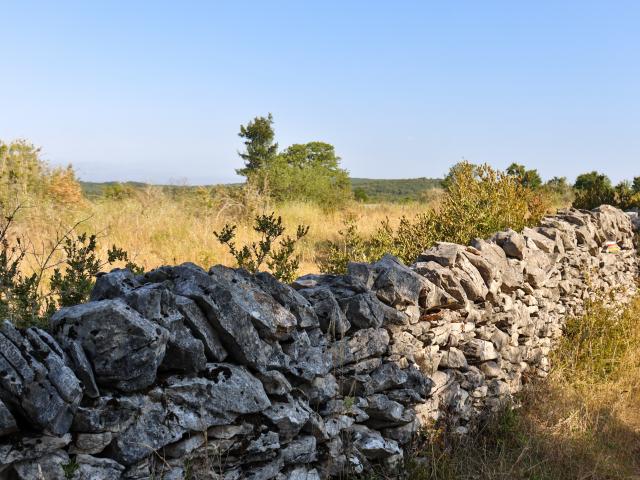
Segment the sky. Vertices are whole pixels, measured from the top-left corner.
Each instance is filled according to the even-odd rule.
[[[43,157],[53,165],[72,164],[82,180],[204,184],[237,181],[235,169],[241,167],[239,127],[255,116],[273,113],[279,146],[318,140],[332,143],[353,177],[384,178],[440,177],[462,159],[504,168],[514,161],[539,170],[543,177],[566,176],[571,180],[584,171],[602,170],[615,181],[640,175],[640,2],[634,1],[369,1],[118,1],[0,1],[0,141],[24,138],[41,147]]]

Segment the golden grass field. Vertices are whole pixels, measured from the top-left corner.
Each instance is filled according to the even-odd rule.
[[[225,247],[219,243],[214,234],[227,223],[237,224],[237,244],[241,245],[258,239],[252,228],[251,216],[235,213],[188,198],[173,198],[158,188],[146,188],[130,198],[116,200],[105,198],[84,201],[62,208],[49,204],[22,209],[16,223],[19,233],[28,238],[43,252],[56,235],[82,220],[76,231],[100,234],[99,249],[102,257],[106,257],[106,251],[113,244],[128,251],[133,261],[148,270],[162,265],[193,262],[206,268],[216,264],[234,265],[234,260]],[[427,209],[431,203],[405,203],[364,204],[354,202],[341,210],[324,211],[317,204],[300,202],[273,205],[262,199],[253,199],[251,208],[254,213],[274,213],[282,217],[284,225],[293,236],[298,224],[309,225],[309,234],[299,243],[298,252],[301,256],[299,274],[318,272],[316,257],[319,244],[328,240],[335,240],[347,219],[355,219],[362,233],[372,233],[387,217],[392,225],[397,224],[402,215],[412,216]]]

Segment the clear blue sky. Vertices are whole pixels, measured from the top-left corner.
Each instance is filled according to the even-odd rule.
[[[444,175],[450,165],[463,158],[503,168],[514,161],[538,168],[544,177],[576,175],[593,169],[603,170],[615,180],[640,174],[640,1],[325,1],[195,2],[131,1],[33,2],[0,0],[0,139],[26,138],[43,147],[44,156],[53,164],[73,163],[83,179],[207,183],[236,180],[234,169],[240,167],[238,126],[257,115],[273,112],[279,145],[318,140],[333,143],[352,176],[379,178],[431,177]]]

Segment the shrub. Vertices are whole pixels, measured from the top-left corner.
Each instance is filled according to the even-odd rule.
[[[393,229],[387,219],[372,236],[366,238],[360,235],[355,222],[349,222],[339,233],[341,238],[336,242],[327,242],[318,258],[319,268],[325,272],[340,273],[345,271],[348,261],[376,261],[385,253],[391,253],[407,263],[413,263],[418,255],[437,241],[444,241],[466,244],[476,237],[486,237],[498,231],[508,228],[520,230],[526,226],[537,224],[548,211],[550,203],[543,191],[534,191],[522,185],[516,177],[493,169],[487,165],[475,165],[463,162],[454,166],[447,177],[446,190],[439,206],[412,218],[402,217],[397,228]]]
[[[235,237],[236,225],[225,224],[221,231],[213,233],[222,245],[226,245],[230,253],[234,257],[239,268],[243,268],[252,273],[256,273],[265,265],[276,278],[285,282],[290,282],[294,279],[299,266],[300,256],[294,254],[296,243],[308,234],[309,228],[300,224],[297,229],[295,237],[283,236],[285,229],[280,216],[276,218],[274,213],[267,215],[259,215],[255,217],[254,231],[260,235],[260,240],[238,248],[234,242]],[[275,242],[279,239],[279,248],[275,246]]]
[[[48,317],[59,307],[73,305],[87,301],[94,284],[95,275],[106,266],[120,262],[136,273],[141,273],[142,269],[130,261],[127,252],[114,246],[110,249],[106,260],[101,260],[97,255],[97,235],[76,234],[75,230],[81,222],[55,238],[48,247],[39,252],[35,251],[30,241],[17,235],[12,231],[16,218],[22,207],[18,206],[8,213],[2,216],[3,220],[0,226],[0,315],[20,327],[35,325],[46,327]],[[34,273],[24,274],[30,269]],[[48,272],[52,270],[52,274],[49,279]]]

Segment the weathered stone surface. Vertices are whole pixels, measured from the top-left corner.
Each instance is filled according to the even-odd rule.
[[[21,437],[19,442],[0,443],[0,467],[27,460],[34,460],[61,450],[71,442],[71,434],[66,434],[59,437],[45,435]]]
[[[233,307],[238,308],[250,315],[252,322],[263,338],[274,338],[282,340],[287,338],[297,325],[297,319],[292,313],[281,305],[270,295],[266,294],[264,290],[254,283],[249,275],[245,272],[218,265],[211,268],[209,272],[214,282],[222,285],[226,290],[232,294]],[[214,300],[221,309],[225,306],[214,296]]]
[[[125,468],[125,467],[110,459],[106,458],[99,458],[83,454],[76,455],[76,460],[78,467],[73,478],[79,480],[119,480]]]
[[[364,454],[366,458],[373,460],[379,460],[403,453],[397,443],[393,440],[383,438],[381,434],[362,425],[353,426],[352,433],[352,440],[354,445]]]
[[[19,462],[13,465],[13,469],[16,476],[19,480],[39,480],[44,478],[54,480],[67,480],[69,477],[65,474],[65,470],[64,466],[69,464],[70,460],[68,455],[64,450],[60,450],[44,455],[36,459]]]
[[[97,433],[80,433],[76,435],[73,443],[69,449],[69,453],[74,454],[87,454],[92,455],[101,453],[111,442],[113,438],[113,434],[108,431],[107,432]]]
[[[492,239],[500,246],[508,257],[515,258],[520,260],[524,260],[526,246],[524,238],[525,237],[510,229],[505,231],[496,233]]]
[[[255,275],[255,279],[258,285],[275,299],[279,303],[284,307],[291,311],[296,317],[300,328],[314,328],[319,326],[319,321],[314,309],[308,301],[299,293],[291,287],[280,282],[270,274],[265,272],[260,272]]]
[[[81,346],[92,364],[96,380],[99,385],[116,388],[125,392],[135,391],[151,385],[155,381],[157,369],[162,362],[169,337],[167,330],[147,320],[130,307],[118,300],[103,300],[61,309],[51,317],[51,325],[56,337],[63,345],[72,340],[76,340]]]
[[[180,440],[185,432],[202,432],[212,426],[229,424],[239,415],[258,413],[268,408],[271,404],[260,382],[243,368],[235,365],[227,364],[208,364],[204,372],[204,377],[182,376],[173,376],[166,379],[166,388],[152,392],[149,396],[138,400],[139,406],[135,418],[127,429],[120,434],[111,446],[113,458],[124,465],[131,465],[147,456],[155,450]]]
[[[180,296],[176,296],[176,307],[182,315],[184,322],[189,328],[194,337],[200,340],[203,344],[205,355],[209,361],[223,361],[227,358],[227,353],[221,342],[218,334],[208,321],[200,309],[194,301],[186,297]]]
[[[18,429],[15,419],[7,407],[0,398],[0,437],[16,432]]]
[[[377,329],[371,328],[357,331],[351,338],[336,342],[331,347],[331,351],[334,365],[339,366],[357,362],[370,357],[384,354],[388,348],[389,340],[389,333],[384,329]]]
[[[322,330],[330,334],[335,338],[342,338],[350,328],[351,326],[334,295],[328,287],[316,287],[300,290],[300,292],[312,305],[320,323]]]
[[[310,411],[309,407],[299,400],[291,399],[287,402],[278,402],[274,403],[268,408],[262,412],[265,417],[277,427],[280,434],[284,441],[290,440],[296,436],[308,421],[310,417]]]
[[[35,428],[56,435],[61,435],[67,432],[71,424],[74,412],[82,396],[82,390],[79,381],[66,363],[66,357],[61,349],[49,334],[36,328],[27,329],[23,334],[13,327],[10,322],[6,321],[0,325],[0,395],[6,406],[19,413]]]

